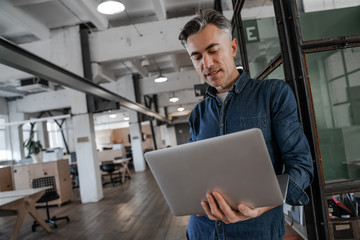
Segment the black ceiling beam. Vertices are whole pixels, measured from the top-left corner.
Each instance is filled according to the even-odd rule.
[[[245,37],[243,29],[243,23],[241,15],[241,11],[244,4],[245,0],[241,0],[237,1],[233,1],[234,14],[232,20],[233,28],[236,28],[238,39],[238,43],[241,59],[241,64],[243,68],[243,69],[250,77],[250,69],[248,59],[247,50],[245,41]]]
[[[0,37],[0,63],[1,63],[6,65],[42,78],[82,92],[86,93],[105,99],[112,101],[119,102],[121,106],[144,114],[165,122],[170,122],[165,117],[153,111],[138,103],[133,102],[126,98],[112,92],[84,78],[79,76],[33,54],[10,42],[5,39]]]
[[[223,13],[222,5],[221,0],[214,0],[214,10],[219,11],[217,12]]]
[[[360,34],[355,34],[357,35],[344,36],[327,38],[323,39],[319,39],[308,41],[304,41],[301,45],[302,48],[305,53],[311,53],[323,51],[328,51],[332,50],[343,49],[351,47],[359,47],[360,45]]]

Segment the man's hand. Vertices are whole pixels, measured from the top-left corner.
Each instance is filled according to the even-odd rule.
[[[231,208],[219,192],[215,192],[212,194],[208,194],[206,195],[208,202],[202,200],[201,204],[206,213],[210,220],[221,221],[227,224],[242,221],[261,216],[264,213],[278,206],[256,208],[252,208],[244,204],[240,203],[237,211],[232,210]]]

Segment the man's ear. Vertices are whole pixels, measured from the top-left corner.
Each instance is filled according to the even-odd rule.
[[[233,38],[231,42],[232,54],[233,57],[235,57],[237,52],[238,44],[238,42],[236,38]]]

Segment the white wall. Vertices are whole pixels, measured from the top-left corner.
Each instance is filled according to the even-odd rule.
[[[307,12],[322,11],[327,10],[340,8],[351,7],[360,5],[360,0],[303,0],[304,11]]]
[[[175,128],[174,126],[169,127],[165,124],[160,126],[161,137],[162,139],[162,143],[165,143],[161,146],[163,147],[170,146],[176,146],[177,144]],[[161,147],[159,146],[158,146],[159,148]]]

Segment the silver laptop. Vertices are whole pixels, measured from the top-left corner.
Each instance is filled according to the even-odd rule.
[[[242,131],[195,142],[149,152],[145,153],[145,158],[170,208],[174,215],[179,216],[195,214],[203,214],[204,211],[201,205],[201,201],[206,200],[206,193],[211,193],[217,191],[221,193],[232,208],[236,210],[238,203],[242,202],[252,207],[258,207],[280,205],[285,202],[288,182],[288,175],[282,175],[277,178],[274,171],[262,133],[260,129],[255,128],[248,130]]]

